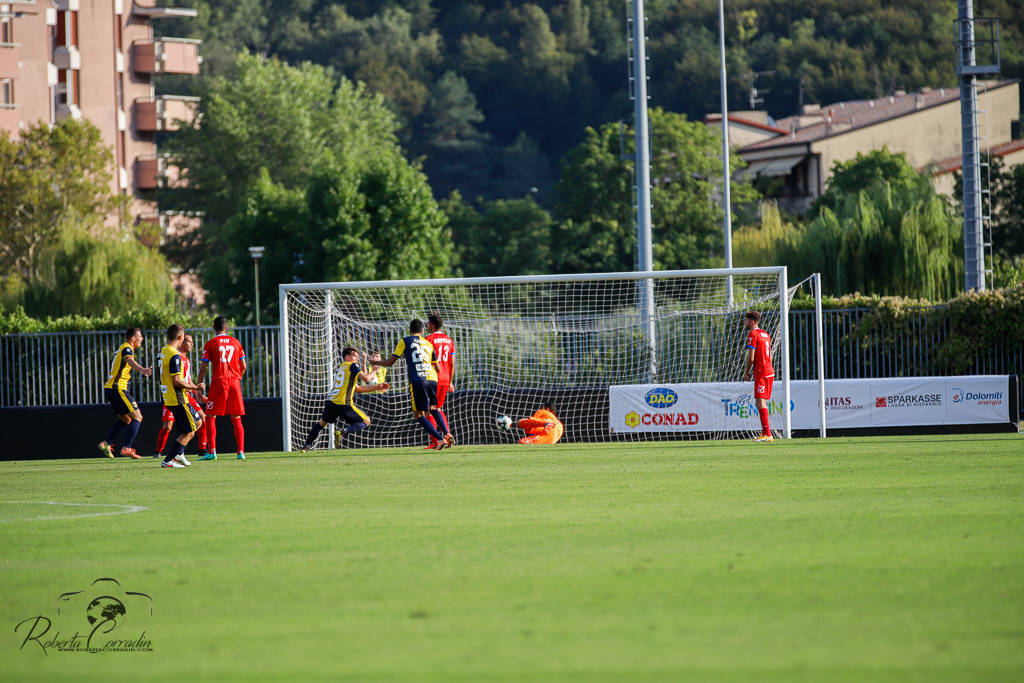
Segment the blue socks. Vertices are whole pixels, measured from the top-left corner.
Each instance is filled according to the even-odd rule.
[[[127,435],[123,445],[127,448],[131,448],[141,426],[141,422],[133,419],[127,427]]]
[[[126,425],[119,418],[113,426],[105,439],[105,442],[112,445],[117,436]],[[135,422],[134,420],[131,422]]]
[[[448,424],[444,415],[439,408],[430,411],[437,425],[437,431],[444,435],[448,434],[450,430]]]
[[[425,416],[422,416],[416,419],[419,423],[428,434],[440,442],[444,438]]]

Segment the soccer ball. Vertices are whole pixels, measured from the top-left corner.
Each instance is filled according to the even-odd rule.
[[[506,431],[510,429],[512,424],[512,419],[505,415],[500,415],[496,421],[498,427]]]

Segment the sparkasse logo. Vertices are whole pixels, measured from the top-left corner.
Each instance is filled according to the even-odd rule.
[[[876,408],[898,408],[921,407],[936,407],[942,405],[942,394],[894,394],[882,397],[876,397]]]

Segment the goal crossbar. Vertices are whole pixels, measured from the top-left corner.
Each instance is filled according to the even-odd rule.
[[[393,288],[407,288],[425,286],[457,286],[527,284],[569,282],[660,279],[673,278],[694,278],[714,276],[781,274],[787,269],[784,265],[775,267],[749,267],[745,268],[647,271],[633,271],[606,273],[476,277],[456,278],[312,283],[292,283],[279,285],[280,291],[323,290]]]

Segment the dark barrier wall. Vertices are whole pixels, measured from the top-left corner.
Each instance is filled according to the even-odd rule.
[[[513,443],[522,433],[501,431],[494,424],[495,415],[505,413],[517,418],[528,415],[549,397],[557,403],[565,429],[564,442],[636,441],[635,434],[607,434],[608,390],[586,389],[495,391],[462,391],[449,394],[445,409],[460,445]],[[115,418],[108,406],[0,410],[0,437],[4,446],[0,459],[5,460],[99,457],[96,445],[106,434]],[[408,399],[402,396],[364,394],[358,404],[374,419],[375,427],[357,436],[346,436],[341,447],[382,446],[399,442],[426,443],[426,439],[408,414]],[[281,401],[277,399],[247,399],[244,421],[247,452],[282,451]],[[917,434],[1015,432],[1018,426],[1014,421],[998,424],[961,425],[898,428],[829,430],[830,436],[858,436],[878,434]],[[161,413],[159,404],[146,403],[142,407],[144,421],[135,445],[140,455],[149,456],[153,453]],[[236,449],[229,418],[220,417],[218,421],[218,454],[231,457]],[[646,435],[646,440],[686,440],[698,437],[688,434],[653,433]],[[399,403],[403,417],[385,429],[382,425],[386,414],[394,414]],[[794,435],[817,437],[817,431],[796,431]],[[195,454],[196,448],[194,440],[189,446],[188,455]],[[320,447],[327,442],[322,435]]]
[[[0,460],[50,459],[59,458],[100,457],[96,446],[107,434],[116,417],[109,406],[87,406],[55,408],[20,408],[0,410],[0,441],[3,445]],[[278,451],[282,449],[281,399],[246,399],[245,404],[247,414],[244,418],[246,452]],[[141,405],[143,422],[134,446],[139,454],[147,457],[153,453],[160,424],[161,404],[147,403]],[[233,456],[235,449],[235,441],[229,418],[221,417],[217,420],[218,454]],[[189,445],[187,453],[192,456],[196,451],[195,438]]]

